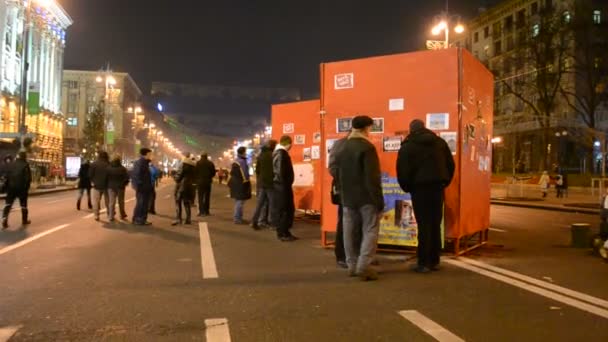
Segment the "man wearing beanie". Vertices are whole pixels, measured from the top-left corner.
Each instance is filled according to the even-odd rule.
[[[455,166],[451,152],[446,142],[431,131],[427,129],[421,120],[413,120],[410,124],[410,133],[403,143],[399,152],[397,163],[397,174],[399,183],[403,191],[411,193],[413,206],[418,228],[418,245],[417,256],[418,262],[414,270],[419,273],[428,273],[432,270],[439,270],[441,247],[441,223],[443,219],[444,190],[451,182],[454,174]]]
[[[338,166],[338,179],[343,209],[344,239],[346,258],[350,276],[358,276],[363,280],[376,280],[378,276],[375,270],[370,267],[375,255],[377,246],[380,215],[384,208],[384,201],[381,184],[380,162],[375,146],[368,140],[373,124],[373,119],[367,116],[356,116],[352,122],[352,131],[347,140],[343,145],[340,152],[336,157],[336,162]]]

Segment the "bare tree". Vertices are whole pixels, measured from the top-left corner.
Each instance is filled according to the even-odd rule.
[[[514,48],[504,59],[504,63],[515,67],[515,75],[505,77],[501,82],[504,86],[507,94],[512,94],[523,103],[528,110],[530,119],[537,122],[541,129],[541,160],[539,164],[540,169],[547,169],[549,162],[549,155],[546,147],[550,140],[551,119],[556,117],[555,110],[558,106],[561,96],[561,85],[564,79],[566,57],[572,47],[572,35],[563,21],[563,16],[552,7],[545,7],[536,15],[530,17],[519,34]]]

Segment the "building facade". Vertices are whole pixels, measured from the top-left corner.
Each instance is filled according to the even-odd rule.
[[[63,74],[62,111],[66,116],[65,135],[65,150],[68,155],[81,155],[85,137],[83,131],[90,114],[100,105],[103,109],[106,122],[106,141],[109,152],[117,153],[128,159],[135,157],[136,136],[135,132],[136,116],[141,113],[136,112],[134,108],[138,108],[142,93],[138,86],[128,73],[99,71],[65,70]]]
[[[34,165],[46,169],[57,168],[63,166],[63,129],[65,121],[61,111],[61,88],[66,31],[73,21],[59,4],[54,1],[46,2],[44,8],[34,1],[31,5],[29,37],[24,37],[24,29],[27,19],[25,6],[30,2],[11,0],[0,0],[0,37],[2,37],[0,52],[0,131],[6,133],[17,133],[19,128],[19,117],[24,47],[29,45],[28,60],[29,64],[28,75],[28,84],[39,90],[39,113],[28,113],[25,123],[29,132],[35,134],[35,145],[32,161]],[[7,151],[11,139],[2,139],[2,149]],[[27,39],[30,44],[25,44]]]
[[[587,142],[585,137],[590,130],[581,113],[582,109],[573,104],[583,97],[582,77],[577,63],[582,63],[576,54],[582,47],[581,25],[575,25],[575,17],[590,25],[586,26],[603,33],[603,45],[608,41],[608,2],[591,0],[507,0],[490,9],[484,11],[467,25],[468,33],[463,45],[495,74],[495,135],[502,138],[495,147],[494,170],[527,172],[536,171],[555,165],[581,170],[598,170],[594,165],[590,165],[587,156],[593,148],[593,141]],[[605,106],[599,105],[593,115],[606,123]],[[594,135],[603,124],[598,122],[593,129]],[[607,62],[598,56],[599,65]],[[536,47],[533,40],[539,41]],[[583,12],[582,8],[590,8]],[[548,41],[543,42],[545,36]]]

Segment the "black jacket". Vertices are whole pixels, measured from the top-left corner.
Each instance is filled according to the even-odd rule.
[[[230,177],[228,183],[231,198],[238,200],[249,200],[252,196],[251,182],[247,178],[247,172],[241,168],[244,167],[240,164],[247,164],[236,160],[232,165],[230,172]],[[238,158],[243,158],[239,156]]]
[[[116,191],[125,189],[129,182],[129,177],[127,169],[119,162],[112,162],[108,170],[108,188]]]
[[[93,184],[94,189],[99,190],[108,190],[108,176],[109,162],[105,160],[101,159],[97,159],[91,166],[89,171],[89,175],[90,179]]]
[[[260,154],[257,159],[256,166],[256,174],[257,178],[258,186],[265,189],[273,189],[273,176],[274,178],[273,169],[273,153],[269,146],[263,146]]]
[[[288,151],[279,147],[274,151],[273,156],[273,180],[274,188],[280,190],[291,190],[295,178],[294,173],[293,165],[290,157]]]
[[[79,177],[78,188],[81,189],[90,189],[91,187],[91,179],[89,175],[90,165],[87,161],[86,163],[82,164],[80,169],[79,170],[78,179]]]
[[[216,169],[214,163],[207,159],[202,159],[196,163],[196,172],[197,178],[196,182],[198,186],[207,185],[207,186],[211,184],[216,174]]]
[[[375,146],[361,134],[357,132],[353,132],[341,148],[341,152],[336,156],[338,167],[339,191],[341,195],[342,205],[345,207],[357,209],[365,205],[373,205],[379,211],[384,210],[384,199],[382,189],[381,180],[380,161]]]
[[[10,193],[19,193],[28,192],[30,188],[32,178],[31,175],[31,170],[29,164],[24,160],[18,158],[13,162],[8,165],[6,174],[7,180],[7,191]]]
[[[397,174],[399,183],[404,192],[415,192],[417,186],[432,185],[439,185],[446,187],[451,183],[455,169],[455,164],[449,147],[444,140],[428,129],[423,129],[411,133],[403,142],[398,155],[397,166]]]
[[[195,190],[194,186],[196,178],[196,163],[189,158],[184,158],[182,162],[181,168],[177,174],[175,178],[176,184],[176,194],[178,199],[189,201],[193,201],[195,196]]]
[[[153,187],[150,169],[149,165],[150,161],[142,157],[134,163],[132,174],[132,185],[136,191],[141,192],[152,192],[154,188]]]

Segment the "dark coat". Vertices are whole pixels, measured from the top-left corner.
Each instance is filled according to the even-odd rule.
[[[129,182],[129,177],[127,169],[119,162],[112,162],[108,170],[108,188],[116,191],[125,189]]]
[[[91,183],[91,179],[89,175],[90,165],[88,162],[81,165],[78,176],[79,179],[78,186],[79,189],[89,189],[92,187]]]
[[[265,189],[273,189],[273,153],[269,146],[263,146],[261,152],[256,163],[256,174],[257,178],[258,186]]]
[[[273,179],[274,189],[279,191],[284,190],[291,190],[295,179],[293,166],[291,158],[286,150],[279,147],[274,151],[273,156]]]
[[[176,199],[181,200],[193,202],[194,201],[195,193],[195,188],[194,186],[196,178],[196,165],[194,161],[188,158],[184,158],[182,162],[182,166],[180,170],[176,175],[175,179],[176,183]]]
[[[30,166],[26,160],[21,159],[17,158],[14,162],[8,164],[6,175],[7,179],[7,189],[8,193],[20,194],[25,192],[26,193],[29,191],[32,179]]]
[[[384,210],[384,200],[381,183],[381,175],[379,158],[375,146],[361,134],[357,132],[353,132],[348,139],[342,146],[342,151],[337,155],[339,187],[339,191],[341,195],[341,200],[344,207],[357,209],[367,205],[372,205],[379,211]]]
[[[446,187],[451,183],[455,169],[455,163],[448,144],[444,140],[428,129],[424,129],[411,133],[403,142],[398,155],[397,166],[397,174],[399,183],[404,192],[415,192],[418,186],[435,185],[439,185]]]
[[[249,200],[252,196],[251,187],[251,183],[248,176],[248,171],[243,165],[247,166],[245,157],[239,156],[237,160],[232,165],[230,173],[230,178],[228,184],[230,191],[230,195],[232,199],[239,200]]]
[[[109,161],[102,159],[97,159],[91,166],[89,170],[89,175],[90,179],[93,184],[94,189],[103,191],[108,189],[108,183],[107,185],[108,177]]]
[[[207,159],[200,159],[196,164],[196,177],[197,175],[196,184],[199,186],[208,186],[212,183],[217,171],[216,170],[214,163]]]
[[[141,156],[134,164],[131,177],[131,181],[132,185],[136,191],[141,192],[153,192],[153,186],[151,174],[149,165],[150,161]]]

